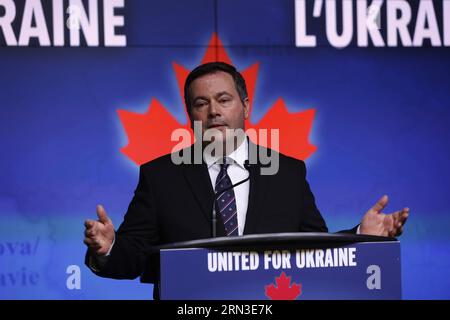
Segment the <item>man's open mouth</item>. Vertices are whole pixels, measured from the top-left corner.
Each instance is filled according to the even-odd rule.
[[[224,124],[212,124],[208,126],[208,129],[215,128],[223,127],[227,125]]]

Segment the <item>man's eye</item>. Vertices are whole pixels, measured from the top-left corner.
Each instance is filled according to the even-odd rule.
[[[221,104],[229,102],[231,99],[227,98],[223,98],[218,101],[221,103]]]
[[[204,101],[201,101],[197,102],[193,105],[196,107],[202,107],[206,105],[206,102]]]

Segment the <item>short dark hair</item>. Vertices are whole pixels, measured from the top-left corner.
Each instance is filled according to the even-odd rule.
[[[185,83],[184,88],[184,99],[188,114],[190,114],[191,104],[189,93],[189,88],[192,82],[198,78],[208,74],[211,74],[219,72],[223,72],[227,73],[231,75],[234,81],[237,91],[242,102],[244,102],[248,97],[246,85],[243,76],[239,73],[235,67],[229,64],[222,62],[211,62],[204,64],[200,65],[191,71],[188,76]]]

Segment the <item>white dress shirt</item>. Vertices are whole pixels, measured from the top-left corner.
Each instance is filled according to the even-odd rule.
[[[248,157],[248,139],[244,139],[238,148],[228,155],[226,157],[232,160],[231,164],[227,167],[227,172],[231,180],[232,185],[240,181],[245,179],[249,176],[249,172],[245,169],[244,164]],[[237,209],[238,229],[238,234],[243,235],[245,225],[248,203],[250,182],[247,181],[234,188]],[[216,179],[220,171],[220,163],[221,158],[215,158],[205,153],[203,156],[204,160],[207,165],[209,174],[213,188],[215,187]]]

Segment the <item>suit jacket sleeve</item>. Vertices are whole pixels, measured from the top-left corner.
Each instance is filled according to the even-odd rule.
[[[306,168],[305,163],[301,160],[301,167],[300,174],[301,176],[299,181],[302,181],[302,196],[303,198],[302,205],[303,203],[302,214],[303,217],[300,231],[305,232],[328,232],[327,226],[315,203],[315,198],[306,179]]]
[[[157,244],[159,238],[157,225],[157,219],[155,210],[150,182],[146,173],[147,171],[145,165],[140,167],[139,181],[132,200],[122,223],[116,233],[114,245],[106,263],[100,270],[92,270],[97,276],[119,279],[133,279],[141,275],[144,269],[146,259],[148,255],[152,245]],[[87,251],[85,263],[89,266],[89,251]]]

